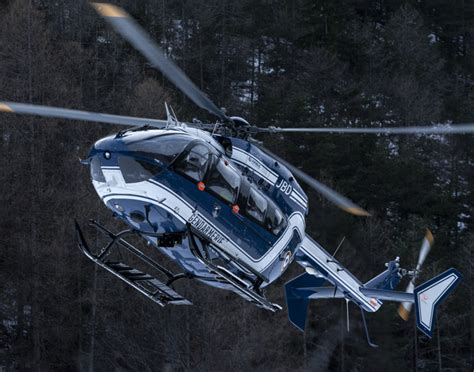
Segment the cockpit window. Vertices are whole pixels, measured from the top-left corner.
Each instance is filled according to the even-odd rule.
[[[93,157],[90,163],[90,171],[92,179],[99,182],[106,182],[105,178],[101,169],[101,166],[100,161],[97,157]]]
[[[186,175],[196,181],[203,181],[208,167],[210,156],[209,149],[205,145],[201,144],[197,144],[188,152],[184,158],[180,160],[176,166],[176,170]]]
[[[127,143],[128,149],[130,151],[152,154],[157,159],[165,163],[171,163],[185,148],[192,140],[191,136],[180,134],[162,134],[162,135],[150,137],[145,139],[142,139]]]
[[[119,156],[118,161],[123,177],[126,183],[134,183],[143,181],[149,179],[160,172],[162,169],[158,164],[147,161],[136,159],[132,157],[123,156]]]
[[[250,216],[257,220],[258,222],[263,223],[265,219],[265,215],[266,215],[268,203],[265,197],[259,192],[251,187],[247,201],[247,206],[246,210],[249,216]]]
[[[239,175],[230,165],[226,163],[221,159],[219,159],[216,164],[216,165],[210,174],[207,182],[206,189],[214,193],[226,201],[230,203],[235,203],[237,198],[240,186],[241,180]]]

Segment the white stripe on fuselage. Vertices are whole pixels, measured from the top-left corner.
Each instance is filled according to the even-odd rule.
[[[305,209],[308,207],[307,201],[300,196],[300,193],[299,195],[293,187],[292,193],[291,191],[290,197],[293,201],[297,203]]]
[[[293,196],[300,200],[303,204],[307,205],[307,199],[300,194],[295,188],[293,188],[292,193]]]
[[[278,178],[278,174],[272,170],[267,166],[260,160],[251,154],[242,150],[237,147],[233,147],[233,150],[231,159],[241,164],[250,168],[262,178],[266,180],[270,184],[274,186]]]
[[[297,199],[292,195],[290,195],[290,199],[301,207],[304,208],[305,208],[307,207],[303,204]]]
[[[178,219],[184,223],[197,215],[220,234],[225,237],[225,241],[219,243],[212,241],[215,244],[231,257],[241,260],[256,270],[262,272],[267,268],[278,258],[280,253],[287,245],[291,239],[295,229],[299,231],[300,235],[304,237],[305,221],[303,215],[299,212],[294,212],[288,219],[287,227],[275,244],[261,257],[257,259],[253,258],[223,231],[215,226],[213,222],[198,212],[199,211],[183,198],[170,189],[153,180],[124,185],[119,187],[110,184],[93,181],[96,191],[103,200],[105,204],[111,199],[125,199],[140,200],[153,204],[166,210]],[[106,180],[116,180],[119,176],[120,170],[116,170],[117,174],[112,174],[113,170],[108,170]]]

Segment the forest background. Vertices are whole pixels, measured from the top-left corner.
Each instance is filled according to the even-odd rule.
[[[333,207],[311,190],[307,232],[332,252],[344,235],[347,240],[337,257],[364,282],[384,269],[384,263],[400,255],[403,267],[414,267],[425,227],[432,230],[436,240],[420,281],[453,266],[462,272],[465,280],[439,310],[435,335],[432,341],[416,331],[413,317],[406,323],[397,316],[395,304],[386,304],[379,312],[368,317],[371,336],[381,347],[372,350],[366,343],[357,308],[350,306],[352,332],[346,333],[345,301],[311,302],[308,328],[304,335],[288,324],[286,310],[271,315],[232,294],[212,289],[193,281],[178,283],[177,288],[194,302],[194,307],[158,307],[85,259],[76,247],[73,221],[94,218],[120,229],[93,190],[87,168],[79,163],[95,140],[119,129],[106,125],[1,114],[0,119],[0,206],[0,370],[74,370],[319,371],[422,370],[471,371],[474,359],[474,220],[474,135],[358,135],[314,134],[275,135],[262,138],[270,149],[371,211],[372,218],[354,218]],[[396,126],[474,122],[474,60],[473,56],[474,2],[462,0],[430,0],[404,1],[382,0],[225,0],[139,1],[112,1],[130,12],[200,88],[231,115],[239,115],[260,126]],[[0,99],[118,114],[163,118],[165,101],[171,104],[181,120],[214,120],[184,97],[121,38],[82,0],[13,0],[0,2]],[[283,283],[301,271],[295,264],[267,293],[273,301],[284,304]]]

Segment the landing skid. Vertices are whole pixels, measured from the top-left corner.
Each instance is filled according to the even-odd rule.
[[[193,254],[201,263],[207,267],[209,271],[216,275],[218,279],[231,285],[245,298],[248,298],[253,303],[260,307],[274,312],[283,308],[279,305],[268,301],[260,292],[261,279],[257,278],[254,283],[250,284],[240,278],[229,270],[221,266],[215,264],[208,258],[209,256],[208,252],[209,244],[205,238],[200,238],[192,229],[191,225],[187,225],[188,230],[189,244],[190,249]],[[196,243],[196,238],[198,238],[202,245],[204,252],[201,251]]]
[[[108,271],[159,305],[164,306],[168,304],[181,305],[193,305],[190,301],[184,298],[172,289],[170,285],[175,281],[182,278],[192,278],[186,273],[174,274],[153,260],[123,238],[128,235],[140,234],[135,230],[126,230],[116,234],[113,233],[95,221],[91,220],[90,225],[94,227],[100,232],[110,238],[110,242],[100,250],[98,254],[92,253],[76,220],[75,223],[78,243],[79,247],[84,254],[95,263]],[[117,245],[120,245],[152,268],[164,275],[167,279],[166,284],[155,277],[130,266],[123,262],[111,261],[106,259],[112,248]]]
[[[170,286],[174,281],[183,278],[194,278],[190,274],[184,273],[174,274],[170,271],[146,255],[123,238],[132,235],[143,235],[140,231],[129,229],[116,234],[110,231],[96,221],[92,220],[88,223],[110,239],[109,243],[100,249],[98,254],[92,253],[79,225],[75,222],[78,244],[81,250],[88,258],[120,279],[159,305],[164,306],[168,304],[183,305],[193,304],[173,290]],[[208,270],[216,276],[216,280],[229,284],[243,297],[260,307],[274,312],[283,308],[267,300],[260,291],[260,286],[263,281],[259,276],[252,282],[245,281],[223,266],[217,265],[210,260],[208,254],[209,244],[206,239],[200,237],[192,231],[192,227],[188,225],[189,246],[192,253]],[[107,260],[108,256],[113,248],[117,245],[121,246],[144,262],[150,267],[167,277],[166,283],[151,275],[122,262]],[[144,235],[162,238],[160,234],[143,233]],[[204,254],[195,242],[198,238],[204,250]]]

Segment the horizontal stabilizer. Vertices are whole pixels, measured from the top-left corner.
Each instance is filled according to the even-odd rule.
[[[285,284],[285,290],[288,312],[288,316],[291,323],[300,330],[304,332],[306,322],[309,297],[315,292],[317,288],[322,286],[326,280],[323,278],[316,277],[307,273],[304,273]]]
[[[413,297],[413,293],[409,293],[397,291],[381,289],[376,289],[361,287],[360,290],[364,295],[380,300],[388,301],[403,302],[413,303],[414,301]]]
[[[418,328],[431,339],[436,318],[436,311],[437,307],[457,285],[461,281],[462,276],[456,269],[452,268],[437,276],[423,284],[415,288],[414,292],[415,302],[416,319]]]

